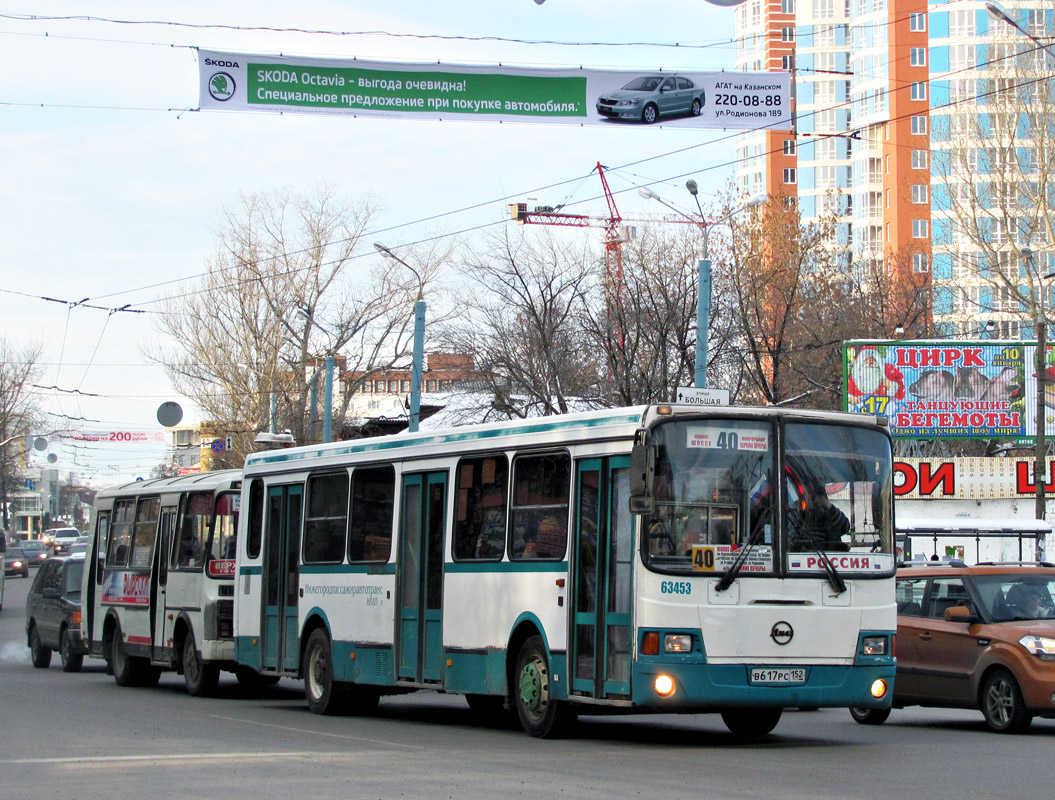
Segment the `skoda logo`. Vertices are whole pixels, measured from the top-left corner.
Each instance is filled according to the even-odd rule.
[[[234,94],[236,85],[232,76],[226,72],[217,72],[212,75],[209,80],[209,95],[218,101],[228,101]]]
[[[773,625],[770,635],[775,643],[782,646],[788,644],[792,639],[794,635],[794,631],[791,625],[785,621],[780,621]]]

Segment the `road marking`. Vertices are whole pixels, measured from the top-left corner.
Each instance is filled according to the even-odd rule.
[[[173,754],[120,755],[110,756],[82,756],[15,759],[1,759],[0,764],[23,765],[47,765],[78,764],[83,765],[125,763],[161,762],[192,762],[230,760],[247,761],[262,761],[278,759],[345,759],[356,755],[360,756],[367,755],[376,756],[378,752],[353,754],[345,752],[288,751],[286,752],[243,752],[221,753]]]
[[[405,743],[367,738],[345,734],[298,728],[288,726],[262,722],[220,715],[201,715],[210,718],[238,723],[244,725],[254,725],[266,728],[273,728],[288,732],[303,733],[318,737],[329,737],[347,740],[415,750],[425,750],[423,746],[410,745]]]

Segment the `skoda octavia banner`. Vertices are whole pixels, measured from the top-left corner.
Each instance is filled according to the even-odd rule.
[[[397,118],[472,119],[487,121],[564,123],[636,127],[655,124],[685,128],[790,130],[791,126],[789,73],[618,71],[575,69],[538,69],[441,64],[431,65],[227,53],[199,50],[200,109],[273,112]]]
[[[887,416],[893,436],[922,439],[945,438],[1003,438],[1027,441],[1035,437],[1038,382],[1035,366],[1036,343],[1000,341],[877,341],[844,342],[844,370],[847,411]],[[1052,383],[1045,386],[1043,425],[1048,436],[1055,432],[1055,354],[1049,347],[1043,381]]]

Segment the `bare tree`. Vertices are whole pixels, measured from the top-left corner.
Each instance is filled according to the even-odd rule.
[[[585,325],[595,342],[596,351],[604,353],[608,373],[609,399],[615,406],[671,401],[678,386],[691,385],[694,380],[699,263],[703,255],[703,238],[698,226],[682,224],[639,226],[636,238],[624,246],[622,258],[622,283],[613,290],[604,281],[594,286]],[[731,343],[723,283],[715,281],[712,293],[708,343],[710,374],[717,377]]]
[[[38,362],[41,352],[39,346],[27,345],[20,347],[10,344],[5,336],[0,335],[0,508],[2,512],[2,527],[9,531],[8,503],[10,487],[21,485],[20,480],[26,437],[33,433],[37,410],[33,402],[32,385],[40,373]]]
[[[1024,337],[1039,329],[1052,302],[1045,295],[1044,278],[1053,268],[1052,249],[1055,233],[1055,83],[1050,79],[1054,56],[1006,25],[996,27],[997,40],[990,46],[987,68],[976,76],[951,80],[952,98],[966,101],[951,106],[934,120],[932,148],[936,181],[933,202],[935,256],[952,264],[947,276],[953,282],[936,290],[935,313],[957,334],[977,334],[979,314],[995,322],[1016,321],[1006,332]],[[1028,319],[1025,330],[1017,332],[1017,320]],[[1035,18],[1043,24],[1044,10]]]
[[[353,394],[367,377],[408,357],[413,304],[432,282],[447,250],[435,251],[412,272],[398,262],[386,262],[370,249],[361,254],[360,238],[375,213],[369,201],[347,206],[336,200],[330,187],[322,186],[307,195],[243,195],[239,208],[227,211],[217,250],[197,292],[168,298],[161,329],[176,346],[154,357],[167,367],[177,390],[192,398],[212,419],[233,434],[238,458],[252,450],[252,434],[269,426],[273,402],[278,429],[289,428],[298,442],[307,441],[312,427],[308,399],[327,356],[345,368],[339,379],[357,373],[357,379],[340,381],[340,392],[333,405],[333,418],[343,420]]]
[[[796,205],[784,196],[771,197],[762,207],[730,218],[732,232],[727,273],[737,318],[744,365],[748,380],[742,400],[770,404],[790,402],[809,397],[808,405],[837,408],[840,389],[837,373],[840,377],[839,352],[845,329],[843,323],[846,306],[853,292],[847,272],[839,269],[835,250],[829,246],[835,226],[835,210],[813,224],[803,225]]]
[[[586,245],[576,249],[547,231],[533,229],[529,235],[521,232],[512,237],[507,231],[488,240],[483,251],[467,253],[461,260],[460,270],[475,281],[458,319],[444,326],[442,336],[448,349],[473,355],[496,411],[508,417],[567,413],[577,401],[600,405],[598,391],[603,367],[581,322],[591,284],[598,278]]]

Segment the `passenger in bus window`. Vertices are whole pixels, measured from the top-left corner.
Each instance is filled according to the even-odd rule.
[[[841,539],[850,531],[850,524],[845,514],[830,502],[824,485],[813,479],[808,479],[803,482],[805,509],[792,518],[791,550],[811,550],[848,551],[850,546]]]

